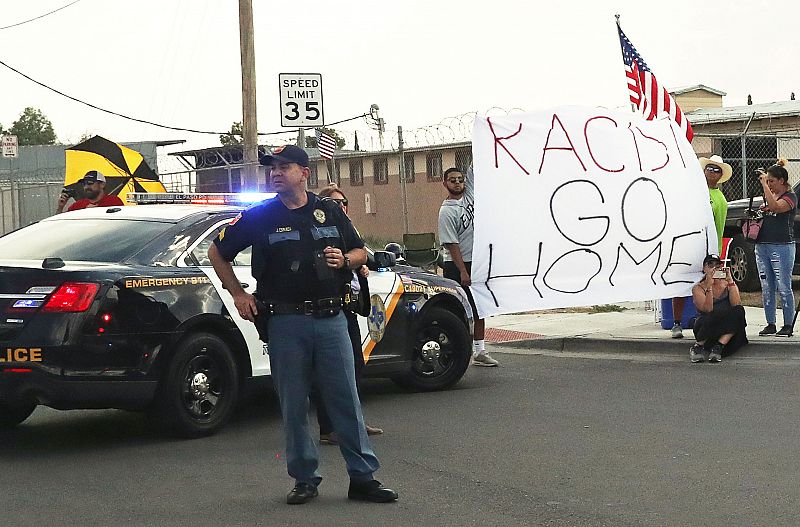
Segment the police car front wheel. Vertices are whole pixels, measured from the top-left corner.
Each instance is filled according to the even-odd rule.
[[[0,403],[0,429],[11,428],[16,426],[26,420],[33,412],[37,405],[34,403],[21,403],[17,404],[7,403]]]
[[[165,374],[161,381],[154,405],[156,417],[166,426],[179,435],[186,437],[195,437],[213,434],[223,426],[234,411],[239,392],[239,378],[236,362],[228,345],[216,335],[205,333],[196,333],[186,337],[178,343],[176,350],[170,361]]]
[[[466,324],[455,314],[440,307],[431,307],[422,313],[416,325],[414,347],[412,351],[410,372],[392,378],[397,384],[408,389],[423,391],[443,390],[453,385],[461,379],[469,365],[471,353],[471,338]]]

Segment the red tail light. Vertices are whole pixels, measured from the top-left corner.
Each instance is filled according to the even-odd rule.
[[[80,283],[68,282],[61,285],[51,296],[43,308],[44,311],[55,312],[81,312],[87,310],[91,304],[99,288],[98,284],[92,283]]]

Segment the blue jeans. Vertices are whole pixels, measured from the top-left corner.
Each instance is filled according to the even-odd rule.
[[[775,292],[777,291],[781,298],[783,317],[783,325],[788,326],[792,325],[795,309],[794,298],[792,290],[792,272],[794,264],[796,247],[794,243],[779,244],[767,243],[756,243],[755,248],[755,253],[762,291],[762,296],[767,324],[776,324],[776,307]]]
[[[288,473],[299,483],[306,483],[317,486],[322,479],[318,470],[318,451],[308,427],[309,394],[312,383],[318,387],[338,438],[340,450],[345,461],[350,479],[360,481],[369,481],[379,466],[367,435],[356,386],[352,345],[348,333],[345,316],[341,312],[333,317],[319,318],[303,315],[272,315],[268,322],[271,375],[279,396],[286,439],[286,453]]]

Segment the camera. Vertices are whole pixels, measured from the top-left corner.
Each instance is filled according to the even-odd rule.
[[[75,199],[77,195],[77,193],[76,189],[72,189],[67,187],[63,187],[61,193],[69,198],[71,198]]]
[[[713,277],[715,279],[725,279],[727,276],[726,272],[727,268],[723,267],[718,269],[714,272]]]

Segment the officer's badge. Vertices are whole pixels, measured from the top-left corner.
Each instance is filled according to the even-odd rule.
[[[373,294],[370,298],[370,313],[367,322],[370,338],[377,343],[383,338],[385,331],[387,321],[387,317],[385,305],[383,301],[379,295]]]
[[[324,211],[320,209],[315,209],[313,212],[314,217],[317,222],[321,224],[324,224],[326,220],[326,216]]]

